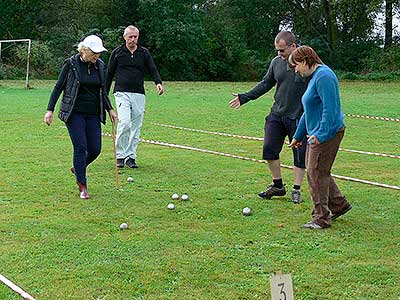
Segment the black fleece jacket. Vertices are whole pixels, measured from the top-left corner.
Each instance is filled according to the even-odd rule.
[[[78,69],[78,61],[81,55],[77,54],[65,60],[61,72],[50,97],[47,110],[53,111],[62,92],[63,92],[60,108],[58,116],[62,121],[66,122],[74,108],[76,97],[77,99],[80,82],[80,77]],[[99,116],[102,123],[105,124],[106,118],[106,110],[108,111],[112,109],[111,103],[107,93],[105,91],[105,70],[106,72],[105,64],[99,58],[96,62],[96,67],[98,68],[100,79],[99,93],[100,97],[100,112]]]

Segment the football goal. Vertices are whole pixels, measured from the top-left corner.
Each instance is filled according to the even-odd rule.
[[[30,60],[31,44],[31,39],[15,39],[13,40],[0,40],[0,63],[2,60],[2,44],[6,43],[10,43],[27,42],[28,44],[27,50],[26,69],[25,86],[28,90],[29,86],[29,68],[30,68],[29,64]]]

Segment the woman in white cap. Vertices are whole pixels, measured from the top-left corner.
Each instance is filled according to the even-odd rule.
[[[89,35],[78,46],[79,53],[65,60],[61,72],[51,95],[44,118],[44,122],[50,126],[53,120],[53,112],[57,102],[62,92],[63,92],[60,108],[58,116],[66,124],[73,146],[74,151],[73,156],[73,166],[70,171],[75,174],[80,194],[80,198],[85,199],[90,198],[87,190],[86,167],[98,157],[101,151],[101,127],[100,122],[105,124],[107,110],[113,124],[116,119],[116,115],[113,109],[109,98],[104,89],[106,65],[99,59],[101,52],[107,51],[103,46],[102,40],[97,35]]]

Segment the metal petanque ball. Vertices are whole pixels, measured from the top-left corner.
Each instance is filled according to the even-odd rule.
[[[244,207],[242,212],[244,216],[250,216],[251,214],[251,209],[248,207]]]
[[[123,230],[128,229],[128,224],[126,223],[121,223],[119,227],[122,231]]]
[[[171,203],[167,205],[167,208],[170,210],[174,210],[175,209],[175,205]]]
[[[187,194],[183,194],[181,197],[182,202],[183,201],[185,201],[189,200],[189,196]]]
[[[127,180],[127,182],[132,182],[135,180],[131,177],[128,177]]]
[[[179,195],[176,193],[175,193],[170,197],[174,200],[175,200],[179,199]]]

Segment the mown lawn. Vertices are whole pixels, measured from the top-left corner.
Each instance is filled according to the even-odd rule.
[[[343,300],[400,299],[400,278],[398,253],[400,248],[400,191],[341,180],[336,181],[353,206],[353,210],[333,223],[332,227],[323,231],[302,230],[299,226],[309,220],[312,206],[305,181],[302,188],[304,203],[297,205],[288,202],[289,196],[271,201],[261,201],[256,196],[271,180],[265,164],[209,154],[142,143],[138,152],[139,170],[122,170],[119,176],[121,188],[116,191],[113,163],[113,146],[111,137],[103,137],[103,153],[88,169],[88,185],[92,198],[87,201],[79,199],[73,176],[68,172],[72,162],[72,146],[62,122],[57,119],[50,128],[43,124],[43,117],[54,81],[33,81],[31,90],[23,90],[23,82],[0,81],[0,102],[3,112],[0,124],[1,139],[0,188],[0,272],[24,288],[38,300],[51,299],[81,300],[154,299],[270,299],[269,276],[277,271],[292,274],[296,300]],[[263,122],[272,102],[272,92],[234,111],[227,106],[233,92],[242,92],[252,87],[255,83],[165,82],[165,96],[156,96],[153,84],[147,83],[147,107],[142,134],[143,138],[260,159],[262,142],[166,128],[155,124],[159,123],[212,131],[259,137],[263,136]],[[400,118],[400,83],[341,82],[342,106],[345,113]],[[400,155],[400,123],[347,117],[343,148]],[[343,152],[339,153],[332,173],[400,187],[400,159]],[[0,283],[0,299],[9,300],[21,298]],[[188,202],[174,201],[169,197],[174,193],[191,195]],[[291,165],[291,152],[285,147],[282,156],[282,164]],[[291,188],[292,170],[282,169],[285,182]],[[241,215],[244,206],[252,207],[253,214],[248,218]],[[123,222],[129,223],[130,229],[121,232],[118,225]],[[166,205],[175,202],[176,211],[168,211]],[[112,133],[109,122],[102,131]],[[128,176],[135,178],[133,183],[125,182]]]

